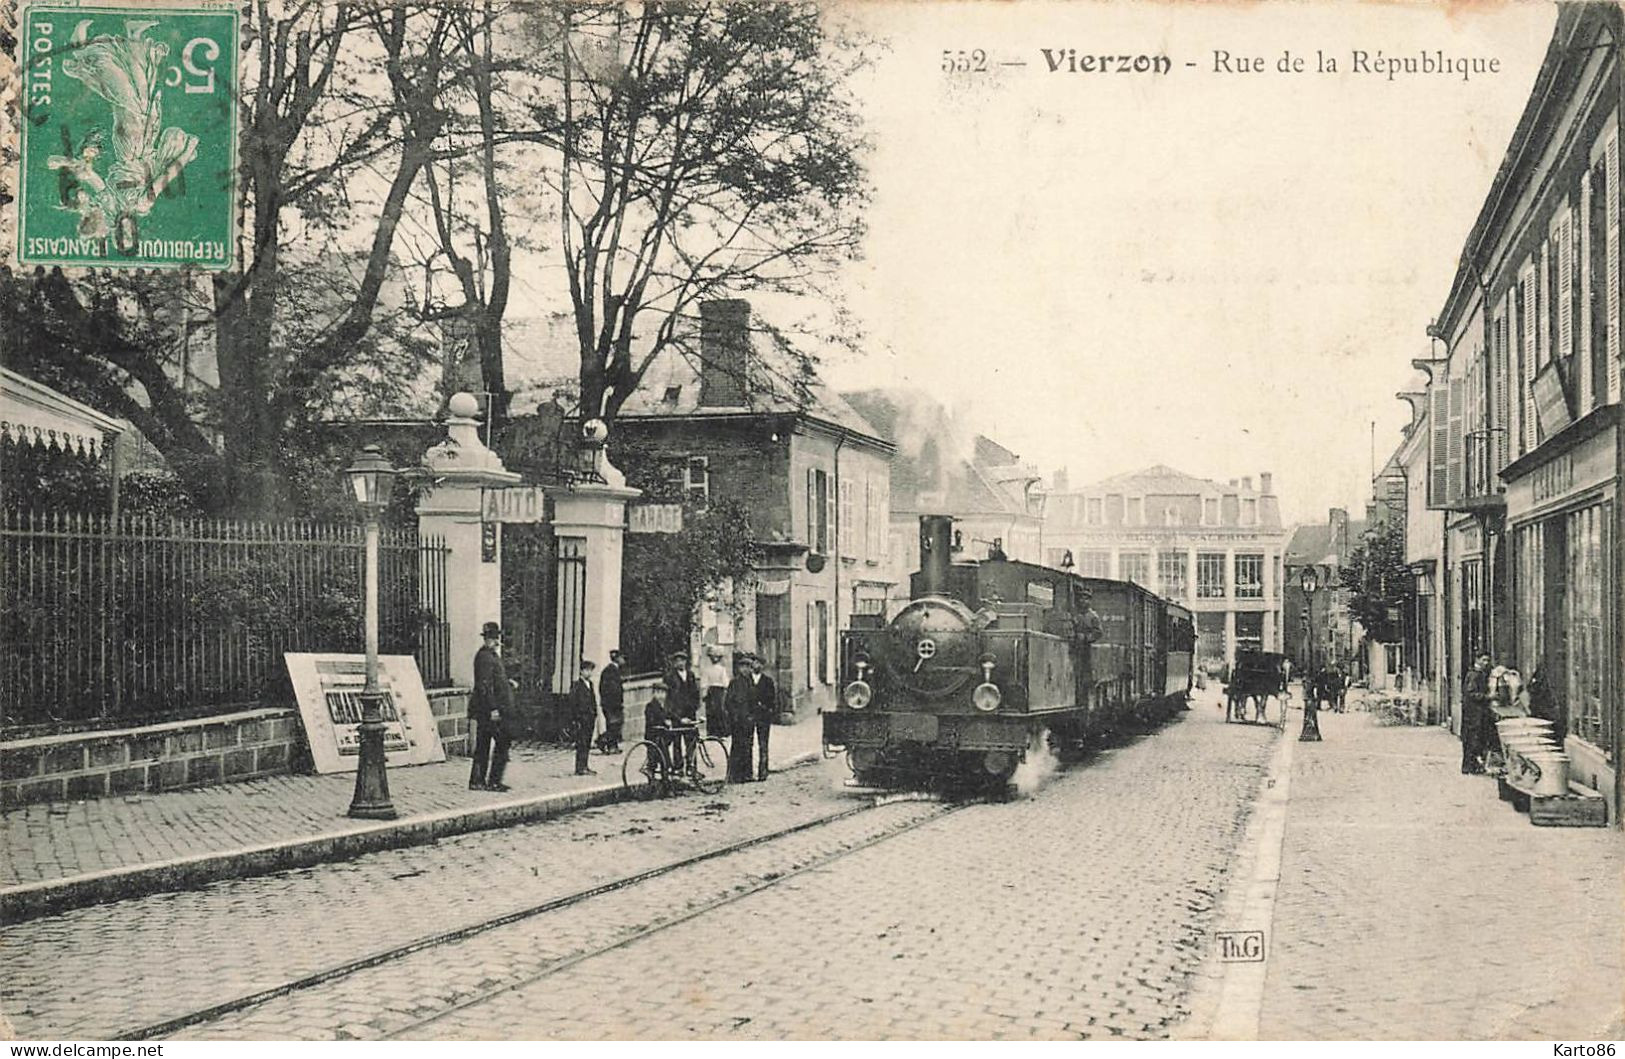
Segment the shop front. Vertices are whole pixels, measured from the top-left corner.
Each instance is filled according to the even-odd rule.
[[[1505,469],[1508,525],[1512,542],[1513,643],[1517,667],[1531,684],[1537,711],[1550,712],[1564,736],[1573,780],[1598,790],[1608,800],[1610,820],[1618,824],[1621,699],[1625,692],[1625,646],[1621,643],[1620,405],[1601,407]]]

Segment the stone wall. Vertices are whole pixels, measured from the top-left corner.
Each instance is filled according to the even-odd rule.
[[[305,742],[296,709],[272,708],[119,730],[78,733],[12,741],[0,745],[0,803],[7,807],[35,802],[70,800],[202,786],[290,771]]]
[[[204,786],[308,769],[309,757],[297,709],[269,708],[164,724],[0,742],[0,805],[7,808],[31,803],[94,798]],[[452,688],[427,692],[447,755],[468,754],[467,689]]]

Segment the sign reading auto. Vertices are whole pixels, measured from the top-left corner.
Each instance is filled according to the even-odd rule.
[[[483,492],[481,513],[482,521],[489,523],[539,523],[545,521],[545,498],[543,489],[539,487],[515,487],[502,489],[488,489]]]

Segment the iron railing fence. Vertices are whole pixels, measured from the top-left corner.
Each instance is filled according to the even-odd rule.
[[[0,512],[0,728],[11,734],[147,723],[292,700],[282,656],[287,650],[359,653],[362,649],[364,535],[360,525],[129,517],[117,520],[74,512]],[[380,551],[380,648],[383,653],[415,655],[427,686],[449,684],[449,629],[446,623],[446,546],[411,530],[383,530]]]

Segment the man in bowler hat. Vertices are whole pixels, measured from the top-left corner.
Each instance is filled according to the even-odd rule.
[[[587,764],[598,711],[597,697],[592,684],[595,663],[589,660],[581,660],[579,675],[572,685],[567,699],[569,715],[575,724],[575,774],[579,776],[596,774]]]
[[[469,786],[471,790],[507,791],[511,789],[501,781],[509,756],[510,735],[509,724],[514,702],[514,686],[510,681],[500,653],[502,632],[498,623],[486,622],[482,629],[483,646],[476,653],[474,664],[474,687],[469,700],[468,714],[475,727],[475,748]]]

